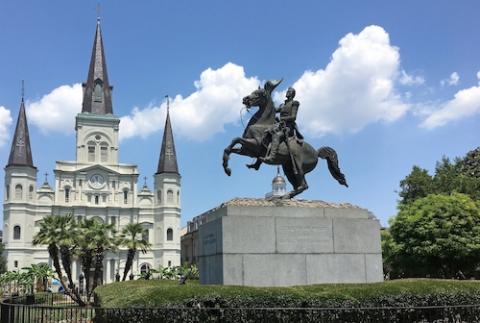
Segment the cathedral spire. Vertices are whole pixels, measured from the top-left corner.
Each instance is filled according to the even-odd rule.
[[[175,148],[173,135],[169,113],[169,99],[166,95],[167,101],[167,115],[164,130],[163,138],[157,171],[156,175],[157,174],[166,173],[172,173],[179,174],[178,168]]]
[[[113,114],[111,93],[113,88],[109,84],[105,57],[104,52],[103,43],[100,25],[100,20],[97,16],[97,23],[90,64],[87,78],[87,82],[83,84],[84,88],[84,92],[82,108],[82,113],[107,114]]]
[[[34,168],[32,157],[29,135],[27,120],[26,116],[24,100],[23,93],[23,83],[22,86],[22,97],[17,121],[14,136],[12,142],[8,163],[6,167],[15,166],[28,166]]]

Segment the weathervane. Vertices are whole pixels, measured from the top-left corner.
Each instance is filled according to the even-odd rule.
[[[101,6],[100,3],[97,3],[96,12],[97,10],[97,23],[101,22],[100,21]]]
[[[22,80],[21,83],[21,96],[23,102],[24,99],[25,89],[24,84],[24,80]]]

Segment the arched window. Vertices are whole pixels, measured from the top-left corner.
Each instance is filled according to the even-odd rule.
[[[102,142],[100,146],[100,150],[101,162],[107,162],[108,160],[108,144],[106,142]]]
[[[168,190],[167,193],[167,203],[173,203],[173,192],[172,190]]]
[[[95,161],[95,157],[96,151],[95,153],[96,148],[95,143],[91,141],[87,143],[88,148],[88,160],[89,162],[93,162]]]
[[[161,203],[162,201],[162,192],[163,191],[159,190],[157,192],[157,199],[158,203]]]
[[[14,226],[13,231],[13,239],[15,240],[19,240],[21,237],[21,227],[19,225],[15,225],[17,226]]]
[[[6,195],[6,199],[9,200],[10,196],[10,186],[8,185],[6,185],[6,190],[5,188]]]
[[[99,223],[104,223],[104,221],[101,217],[97,216],[95,216],[91,218],[93,220]]]
[[[70,187],[65,187],[64,192],[65,199],[65,203],[69,203],[70,197]]]
[[[20,200],[22,199],[23,193],[23,189],[22,185],[18,184],[15,187],[15,199]]]
[[[33,199],[34,193],[34,189],[33,185],[30,185],[29,190],[29,198],[30,200]]]
[[[123,194],[124,204],[128,204],[128,191],[126,188],[123,192]]]
[[[96,195],[94,197],[94,204],[97,205],[99,204],[99,197],[100,196]]]
[[[145,263],[141,265],[140,272],[143,274],[147,273],[150,269],[150,265],[146,263]]]
[[[173,230],[172,228],[168,228],[167,231],[167,241],[173,241]]]
[[[177,191],[177,204],[181,203],[180,202],[180,191]]]
[[[149,229],[147,228],[143,228],[145,229],[142,233],[142,240],[144,240],[148,242],[149,242]]]

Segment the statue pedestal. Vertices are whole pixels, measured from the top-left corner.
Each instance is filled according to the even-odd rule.
[[[284,286],[329,283],[366,283],[383,281],[382,260],[379,222],[369,211],[347,204],[333,204],[320,201],[294,200],[269,201],[261,199],[234,199],[206,213],[207,222],[199,227],[199,267],[201,284],[245,285],[250,286]]]

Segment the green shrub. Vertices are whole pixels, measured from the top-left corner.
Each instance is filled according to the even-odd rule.
[[[300,286],[280,288],[261,288],[236,286],[200,285],[192,280],[185,285],[179,285],[175,281],[157,280],[148,282],[136,281],[118,283],[102,286],[97,289],[97,303],[103,307],[97,314],[106,322],[259,322],[299,322],[303,321],[320,322],[402,322],[422,321],[429,322],[435,319],[450,318],[450,321],[459,321],[474,322],[480,320],[480,306],[468,308],[455,308],[451,306],[474,304],[480,304],[480,282],[473,281],[435,280],[418,279],[393,281],[371,284],[347,284]],[[412,307],[427,307],[427,308],[413,310]],[[440,306],[440,308],[429,308],[432,306]]]

